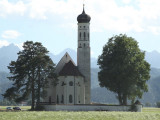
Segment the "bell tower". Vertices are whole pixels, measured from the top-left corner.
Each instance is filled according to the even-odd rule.
[[[78,40],[77,57],[77,64],[79,71],[83,74],[85,82],[85,104],[90,104],[91,88],[91,79],[90,75],[91,77],[90,66],[90,23],[91,17],[85,13],[84,6],[83,4],[83,9],[82,14],[81,14],[77,17],[78,25]]]

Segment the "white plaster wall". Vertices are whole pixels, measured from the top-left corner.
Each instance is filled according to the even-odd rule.
[[[105,111],[103,110],[108,111],[128,111],[130,110],[130,106],[114,106],[98,105],[44,105],[46,111]],[[142,105],[136,105],[138,106],[137,109],[138,107],[138,112],[141,112],[142,110]]]
[[[90,37],[90,24],[91,23],[78,23],[78,41],[77,56],[77,65],[79,70],[83,75],[85,78],[85,104],[89,104],[90,102],[90,95],[91,93],[90,94],[91,85],[90,74],[91,76],[90,69],[90,38],[89,36],[88,38],[88,33]],[[84,34],[83,36],[84,31],[86,33],[86,37],[84,39]],[[82,33],[81,36],[80,38],[80,33]],[[85,47],[84,45],[85,43]]]
[[[85,88],[84,82],[84,78],[80,76],[60,76],[59,79],[59,83],[56,87],[56,93],[57,91],[56,95],[57,93],[56,98],[58,94],[59,98],[59,102],[58,104],[84,104],[85,102],[84,95],[85,97],[85,93],[84,86]],[[69,102],[69,95],[72,95],[72,103]],[[64,103],[61,103],[62,99],[62,94],[64,97]],[[69,82],[73,82],[73,86],[71,86],[70,87]],[[65,85],[63,87],[62,84],[64,81]],[[56,99],[57,101],[57,98]],[[79,102],[80,100],[80,103]]]
[[[50,79],[49,80],[48,87],[46,89],[47,92],[45,96],[44,101],[40,101],[43,102],[49,102],[49,98],[51,95],[51,102],[56,102],[56,88],[52,83]]]

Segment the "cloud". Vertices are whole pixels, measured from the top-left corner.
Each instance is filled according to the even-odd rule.
[[[0,40],[0,48],[4,46],[8,46],[10,43],[8,41],[4,40]]]
[[[4,31],[2,34],[2,38],[9,39],[15,39],[21,35],[18,31],[12,30],[6,30],[8,31]]]
[[[128,4],[132,1],[130,0],[122,0],[123,3]]]
[[[158,0],[120,0],[122,1],[116,0],[101,0],[100,2],[97,0],[87,0],[86,2],[85,0],[86,8],[85,6],[86,13],[87,13],[92,16],[91,22],[94,27],[94,32],[97,32],[102,30],[106,30],[120,32],[150,32],[154,34],[156,33],[160,34],[157,30],[156,26],[160,26],[160,13],[159,15],[160,9],[160,1]],[[78,14],[76,13],[81,13],[83,1],[79,0],[26,0],[14,2],[10,2],[7,0],[1,0],[0,3],[0,16],[6,16],[12,14],[17,14],[21,16],[26,16],[34,20],[35,19],[43,19],[41,20],[53,19],[53,23],[55,19],[58,19],[62,21],[60,26],[65,26],[65,24],[73,24],[73,19],[75,22],[75,18]],[[118,3],[122,3],[121,5]]]
[[[12,3],[7,0],[0,0],[0,16],[2,17],[6,17],[8,15],[13,14],[17,14],[22,16],[23,15],[24,15],[26,8],[26,6],[21,0],[15,3]]]

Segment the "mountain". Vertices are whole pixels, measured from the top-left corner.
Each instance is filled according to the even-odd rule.
[[[148,61],[151,65],[151,67],[156,68],[160,68],[160,53],[156,51],[151,51],[153,52],[146,52],[146,56],[145,57],[146,61]]]
[[[9,71],[7,67],[11,61],[15,61],[17,58],[17,54],[20,50],[18,47],[13,44],[8,45],[10,46],[5,46],[1,48],[0,49],[0,71],[4,71],[9,72]]]
[[[147,103],[151,103],[153,106],[156,102],[160,101],[160,93],[159,95],[160,91],[160,69],[152,68],[151,69],[150,73],[151,77],[149,81],[148,79],[147,85],[148,83],[148,91],[146,94],[145,92],[142,99],[139,100],[144,104]],[[94,87],[94,86],[99,84],[98,79],[91,79],[92,81],[92,90],[91,94],[92,98],[92,102],[96,102],[100,103],[98,102],[107,103],[117,103],[118,105],[118,100],[116,98],[116,94],[110,91],[105,88],[98,87]],[[98,69],[97,70],[93,70],[92,68],[92,75],[97,75]],[[94,78],[97,76],[93,77]]]
[[[6,90],[7,88],[11,87],[12,83],[7,77],[11,74],[4,72],[0,72],[0,100],[2,100],[2,98],[3,98],[1,94],[3,94]]]

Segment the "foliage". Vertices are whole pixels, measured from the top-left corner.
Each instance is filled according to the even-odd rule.
[[[41,111],[45,110],[44,106],[38,105],[40,106],[36,106],[35,109],[35,110],[40,111]]]
[[[135,112],[139,111],[138,110],[136,105],[134,104],[132,104],[130,108],[130,111]]]
[[[136,41],[132,38],[125,35],[118,35],[120,36],[115,36],[109,39],[108,43],[103,47],[103,51],[101,55],[100,55],[98,59],[98,63],[100,70],[98,74],[99,81],[101,87],[105,87],[109,90],[112,91],[117,94],[117,97],[121,105],[127,105],[127,99],[134,101],[136,97],[141,98],[143,94],[143,93],[148,91],[148,88],[146,82],[150,77],[149,73],[150,71],[150,65],[144,60],[145,54],[145,52],[143,52],[139,49],[137,41]]]
[[[145,103],[146,108],[147,107],[151,107],[152,106],[151,103],[147,102],[148,103]]]
[[[5,106],[16,105],[18,104],[13,101],[9,101],[4,99],[5,100],[0,101],[0,105],[3,106]]]
[[[156,105],[159,109],[160,107],[160,102],[157,102]]]
[[[38,104],[40,101],[41,96],[42,98],[42,94],[47,86],[48,82],[48,80],[50,80],[54,82],[57,80],[57,77],[55,73],[54,72],[54,64],[48,55],[47,56],[48,52],[46,48],[42,46],[42,44],[38,42],[28,41],[26,41],[23,46],[24,49],[18,53],[18,59],[15,61],[11,61],[10,65],[8,67],[12,76],[8,77],[9,79],[10,80],[14,82],[12,87],[6,90],[5,94],[3,96],[8,99],[10,100],[14,100],[17,102],[19,102],[26,99],[26,98],[31,97],[32,99],[32,110],[34,109],[35,101],[37,100]]]

